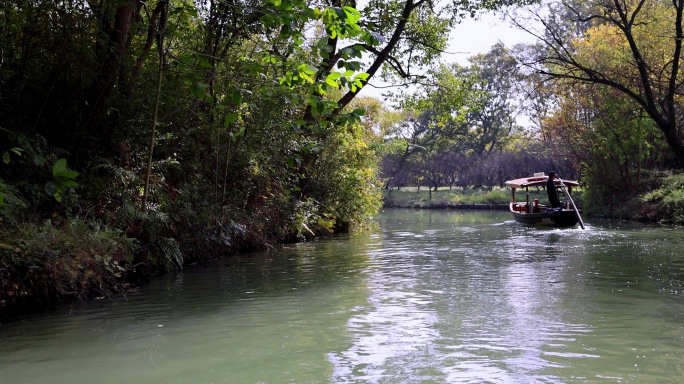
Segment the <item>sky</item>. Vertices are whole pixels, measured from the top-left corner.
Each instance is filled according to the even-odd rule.
[[[457,62],[462,65],[469,65],[467,58],[480,53],[487,53],[493,45],[500,41],[507,47],[511,48],[516,44],[526,42],[533,42],[532,36],[525,32],[517,29],[493,13],[489,13],[482,16],[478,19],[468,19],[454,28],[451,33],[449,46],[447,50],[450,54],[443,54],[443,61],[447,63]],[[381,89],[375,88],[371,85],[387,86],[377,79],[371,79],[370,86],[366,86],[359,94],[361,96],[371,96],[383,100],[382,93],[388,89]]]
[[[463,65],[468,65],[467,58],[476,54],[488,52],[493,45],[500,41],[507,47],[511,48],[516,44],[524,42],[532,42],[533,38],[530,34],[514,27],[507,21],[504,21],[498,16],[493,13],[487,13],[478,20],[469,19],[456,27],[452,32],[450,38],[449,52],[460,52],[456,54],[444,55],[445,60],[455,61]]]

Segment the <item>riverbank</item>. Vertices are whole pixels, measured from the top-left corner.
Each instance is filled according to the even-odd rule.
[[[177,381],[188,383],[336,383],[403,382],[401,377],[416,377],[422,382],[578,382],[577,377],[610,377],[614,381],[677,383],[681,377],[679,366],[684,356],[681,324],[684,302],[678,288],[682,283],[681,237],[677,231],[607,221],[595,222],[590,230],[550,231],[524,228],[509,221],[509,212],[388,209],[377,215],[375,235],[353,236],[286,247],[273,254],[261,253],[227,259],[207,266],[187,267],[182,275],[152,279],[141,294],[129,299],[60,307],[46,315],[2,325],[0,382],[15,384],[56,383],[147,383]]]
[[[150,277],[149,265],[135,261],[134,250],[140,248],[135,241],[119,230],[96,225],[76,219],[59,223],[48,220],[41,224],[26,224],[15,226],[6,226],[0,233],[0,318],[20,314],[28,310],[45,308],[56,302],[70,300],[80,300],[124,295],[135,289],[135,282]],[[579,207],[584,210],[584,216],[680,225],[684,224],[684,176],[674,176],[663,179],[656,187],[643,190],[623,199],[617,199],[611,204],[590,204],[583,189],[573,190],[573,198]],[[426,188],[408,187],[398,190],[382,190],[383,206],[387,208],[432,209],[507,210],[511,195],[509,189],[497,187],[489,189],[457,189],[443,188],[429,192]],[[542,203],[547,201],[546,192],[542,189],[529,192],[531,200],[537,199]],[[526,200],[525,191],[517,191],[516,200]]]
[[[423,187],[405,187],[398,190],[383,190],[382,195],[384,208],[435,209],[476,209],[499,210],[508,210],[511,194],[510,189],[496,187],[489,189],[467,189],[442,187],[435,191],[429,191]],[[542,190],[534,190],[529,192],[531,200],[537,199],[543,202],[547,200],[546,192]],[[524,191],[517,191],[516,199],[524,201],[526,197]],[[580,194],[573,193],[575,199],[581,199]]]
[[[586,217],[591,217],[673,225],[684,225],[684,174],[674,174],[664,177],[647,180],[632,189],[613,194],[611,200],[591,198],[588,190],[583,188],[573,189],[573,199]],[[467,189],[443,187],[430,192],[424,187],[405,187],[398,190],[382,190],[383,207],[390,208],[425,209],[476,209],[507,210],[511,197],[510,189],[499,187],[488,189]],[[545,189],[528,191],[530,201],[537,199],[543,203],[549,201]],[[525,191],[516,191],[516,200],[526,201]]]
[[[639,182],[627,190],[612,194],[604,192],[601,201],[591,204],[588,210],[596,217],[611,218],[616,219],[658,223],[669,225],[684,225],[684,173],[663,172],[644,175]],[[600,199],[587,199],[591,201]]]

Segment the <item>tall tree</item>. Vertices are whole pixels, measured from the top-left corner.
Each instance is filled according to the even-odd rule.
[[[91,123],[97,119],[110,96],[120,74],[122,65],[131,41],[130,34],[133,22],[139,17],[139,13],[146,1],[130,0],[123,0],[114,2],[107,1],[90,3],[95,13],[99,14],[100,26],[104,38],[98,39],[97,50],[100,57],[97,75],[92,84],[88,102],[91,107],[88,118],[87,124],[92,127]],[[113,17],[109,17],[111,8],[114,8]],[[163,0],[164,4],[169,0]]]
[[[481,91],[482,99],[480,108],[472,111],[467,115],[466,124],[470,133],[467,139],[471,141],[469,147],[479,156],[487,156],[495,150],[502,148],[506,141],[515,131],[517,127],[516,119],[520,105],[516,104],[519,80],[518,65],[516,58],[500,43],[496,43],[488,53],[474,56],[470,58],[471,65],[463,69],[464,73],[473,76],[476,80],[472,87]]]
[[[622,93],[614,89],[588,84],[558,85],[555,92],[560,101],[560,107],[545,122],[545,135],[554,146],[558,156],[571,158],[574,164],[582,165],[586,183],[590,187],[592,198],[599,200],[611,198],[620,192],[630,193],[639,182],[642,167],[647,166],[649,161],[658,156],[660,147],[655,143],[653,138],[658,132],[652,119],[648,118],[640,107]]]
[[[546,50],[538,50],[541,54],[526,61],[537,72],[553,79],[566,79],[571,81],[601,85],[613,88],[629,97],[653,119],[679,163],[679,167],[684,167],[684,132],[681,125],[682,111],[680,96],[683,91],[681,70],[682,52],[682,42],[684,38],[684,0],[660,1],[638,0],[612,0],[604,1],[592,0],[588,2],[561,1],[554,3],[556,12],[546,13],[539,11],[533,13],[536,23],[528,23],[518,19],[518,26],[532,33],[546,46]],[[581,34],[567,33],[567,24],[584,25],[591,22],[591,27]],[[531,29],[531,25],[542,25],[543,31],[536,31]],[[562,15],[570,15],[567,23],[560,19]]]

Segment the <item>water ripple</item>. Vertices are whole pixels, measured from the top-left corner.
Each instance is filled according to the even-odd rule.
[[[679,382],[684,373],[684,328],[681,321],[684,304],[679,293],[684,285],[684,236],[667,228],[629,226],[623,223],[589,223],[586,229],[543,229],[520,226],[501,213],[398,211],[379,216],[380,232],[288,245],[275,252],[257,253],[224,259],[215,265],[192,267],[177,275],[169,274],[143,287],[143,293],[118,300],[76,304],[0,326],[0,383],[169,383],[492,383]]]

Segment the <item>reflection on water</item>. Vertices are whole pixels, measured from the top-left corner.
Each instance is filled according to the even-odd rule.
[[[381,228],[377,233],[334,238],[285,247],[277,252],[247,255],[223,261],[220,265],[199,267],[152,282],[142,294],[115,301],[95,302],[67,307],[0,326],[0,383],[124,383],[324,383],[532,383],[608,382],[679,383],[684,372],[684,310],[684,255],[680,255],[684,240],[680,229],[605,222],[587,223],[587,228],[543,229],[524,227],[510,220],[507,212],[431,211],[390,210],[377,217]]]

